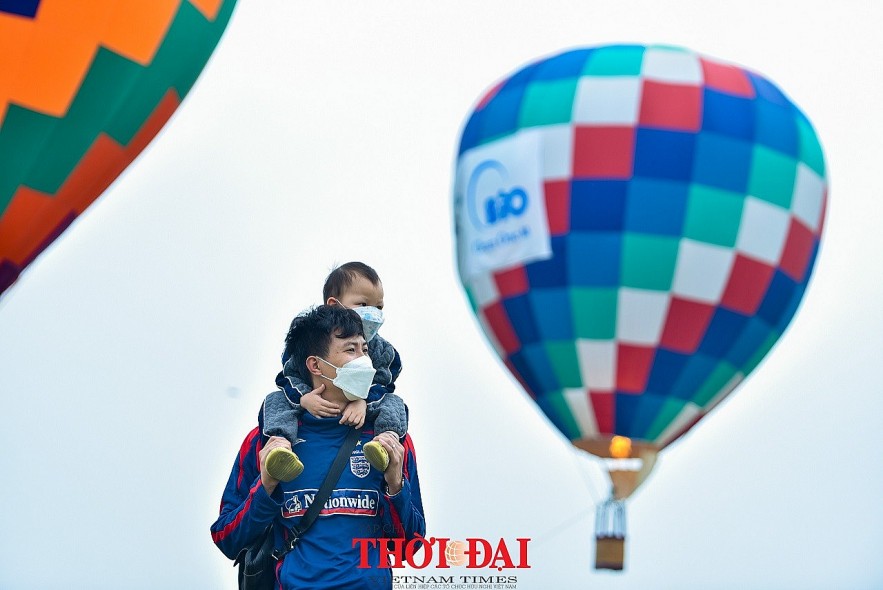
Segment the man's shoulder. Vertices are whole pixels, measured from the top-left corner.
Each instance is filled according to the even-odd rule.
[[[242,442],[239,453],[241,457],[253,450],[257,451],[261,448],[267,437],[263,435],[260,425],[253,428],[247,433]]]

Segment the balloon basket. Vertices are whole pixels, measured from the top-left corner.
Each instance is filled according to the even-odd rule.
[[[595,569],[605,569],[617,571],[623,571],[625,550],[626,527],[624,502],[613,497],[599,505],[596,511],[595,534],[596,543],[595,560]]]
[[[624,561],[625,537],[596,537],[595,569],[605,569],[619,571],[623,570]]]

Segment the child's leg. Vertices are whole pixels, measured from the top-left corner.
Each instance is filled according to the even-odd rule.
[[[394,393],[386,393],[383,397],[372,405],[376,405],[376,415],[374,419],[375,432],[378,433],[388,431],[394,432],[399,438],[403,438],[407,432],[407,414],[403,400]]]
[[[280,436],[285,438],[293,444],[297,440],[298,424],[298,418],[301,412],[300,406],[291,404],[286,396],[284,391],[278,390],[266,395],[263,406],[263,435],[268,436]]]
[[[386,393],[382,399],[376,402],[376,416],[374,420],[375,433],[388,432],[395,433],[398,438],[404,437],[407,431],[407,415],[402,399],[393,393]],[[377,441],[372,441],[362,446],[366,459],[377,469],[382,472],[386,470],[389,464],[388,452]]]
[[[293,446],[297,439],[299,406],[292,406],[287,399],[284,392],[280,390],[271,393],[265,398],[263,411],[264,421],[264,428],[263,433],[267,436],[280,436],[286,438]],[[303,465],[295,453],[290,449],[277,447],[268,453],[265,465],[270,476],[282,482],[287,482],[296,478],[303,470]]]

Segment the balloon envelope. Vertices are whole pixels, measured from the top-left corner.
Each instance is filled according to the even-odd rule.
[[[722,400],[760,361],[789,324],[807,285],[822,231],[827,188],[823,153],[809,120],[772,82],[753,72],[676,47],[606,46],[569,51],[531,64],[500,82],[478,102],[461,133],[454,201],[459,274],[478,321],[506,365],[553,424],[576,445],[606,457],[610,437],[618,434],[635,440],[633,456],[667,446]]]
[[[77,0],[0,0],[0,294],[14,282],[24,268],[81,214],[137,156],[164,125],[194,83],[218,41],[230,17],[236,0]]]

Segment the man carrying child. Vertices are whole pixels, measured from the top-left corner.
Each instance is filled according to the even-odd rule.
[[[311,527],[276,566],[276,579],[283,590],[304,588],[319,589],[340,588],[374,590],[393,586],[389,568],[379,568],[380,544],[369,547],[368,563],[372,570],[359,569],[361,547],[352,540],[367,537],[413,539],[426,533],[414,449],[409,436],[377,427],[379,400],[391,393],[386,388],[378,393],[364,333],[364,318],[350,309],[351,299],[342,292],[334,305],[322,305],[302,313],[294,319],[286,338],[284,380],[310,386],[298,401],[316,395],[322,403],[302,403],[307,410],[297,409],[296,441],[277,435],[266,435],[264,414],[242,444],[223,495],[220,516],[211,528],[214,542],[231,559],[260,536],[272,522],[278,547],[283,546],[293,527],[297,526],[321,485],[340,446],[353,427],[363,427],[361,435],[339,479]],[[287,482],[268,470],[268,456],[292,451],[293,442],[303,469]],[[361,417],[356,413],[340,417],[354,400],[368,401]],[[367,444],[382,449],[370,463],[363,449]],[[390,386],[394,376],[381,376]],[[368,390],[375,389],[375,400],[371,401]]]

